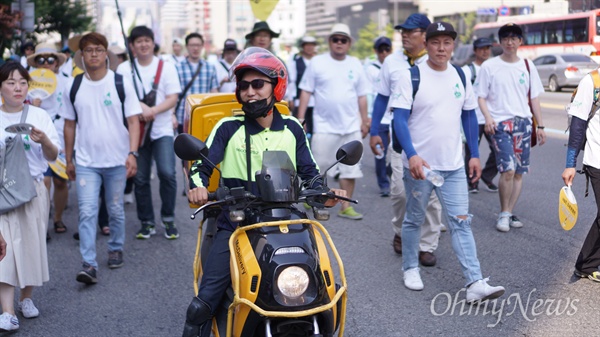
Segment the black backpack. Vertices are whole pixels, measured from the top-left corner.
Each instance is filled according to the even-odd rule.
[[[418,66],[415,65],[409,69],[410,71],[412,85],[413,91],[412,90],[413,103],[414,105],[414,99],[419,88],[420,82],[420,72]],[[392,126],[392,137],[393,139],[392,144],[393,150],[399,153],[403,152],[399,141],[396,135],[395,130]],[[466,93],[466,77],[462,69],[456,65],[452,64],[452,65],[456,70],[460,78]],[[412,105],[411,107],[411,114],[412,112]],[[392,123],[393,126],[393,120]]]

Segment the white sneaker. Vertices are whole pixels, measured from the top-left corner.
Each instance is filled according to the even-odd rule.
[[[22,313],[22,315],[26,318],[34,318],[39,316],[39,311],[35,306],[33,302],[30,298],[25,298],[24,300],[19,302],[17,308],[18,311]]]
[[[510,229],[510,217],[508,216],[502,216],[498,218],[496,225],[496,229],[501,232],[508,232]]]
[[[443,232],[447,232],[447,227],[443,224],[441,224],[440,227],[440,231]]]
[[[423,289],[425,287],[424,286],[421,279],[419,271],[419,268],[412,268],[405,271],[404,272],[404,277],[403,275],[404,283],[405,287],[406,287],[411,290],[419,291]]]
[[[484,278],[486,279],[479,280],[473,283],[467,288],[466,295],[467,302],[470,303],[478,301],[484,301],[490,299],[494,299],[499,297],[503,295],[505,291],[505,288],[501,286],[490,286],[487,282],[490,278]]]
[[[124,194],[124,199],[123,199],[125,204],[132,204],[134,202],[133,193],[134,192],[130,193]]]
[[[19,322],[17,317],[6,312],[1,315],[0,316],[0,331],[13,331],[18,329],[19,327]]]

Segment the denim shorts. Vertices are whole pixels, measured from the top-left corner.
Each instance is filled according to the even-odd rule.
[[[523,174],[528,173],[530,160],[531,142],[532,124],[529,119],[518,117],[503,121],[498,124],[495,130],[495,134],[492,135],[493,145],[495,149],[497,168],[500,173],[508,171],[514,170],[516,174]]]

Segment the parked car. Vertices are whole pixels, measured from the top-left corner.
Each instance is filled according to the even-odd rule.
[[[576,87],[584,76],[594,69],[598,68],[598,64],[588,56],[582,54],[562,53],[557,54],[551,54],[540,56],[533,61],[538,71],[542,82],[550,91],[555,92],[559,91],[564,87]]]

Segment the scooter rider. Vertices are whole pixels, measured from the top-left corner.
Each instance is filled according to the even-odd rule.
[[[285,65],[276,57],[264,48],[252,47],[247,49],[238,56],[231,68],[230,75],[236,79],[236,97],[246,115],[222,118],[213,129],[207,140],[209,151],[208,157],[212,163],[221,164],[221,168],[224,185],[230,188],[237,187],[246,187],[248,183],[248,174],[246,155],[246,133],[248,131],[251,145],[251,173],[262,167],[262,155],[264,151],[271,150],[286,151],[296,166],[298,174],[303,182],[309,182],[314,177],[319,175],[319,170],[310,151],[302,125],[294,117],[281,115],[274,105],[284,97],[287,87],[288,77]],[[193,298],[187,310],[186,320],[183,336],[209,336],[212,318],[230,283],[230,255],[228,243],[232,233],[238,225],[229,219],[229,212],[221,212],[217,218],[218,229],[207,259],[197,296]],[[192,166],[190,174],[190,189],[187,196],[193,204],[202,205],[208,201],[207,185],[214,167],[197,161]],[[304,186],[308,188],[319,188],[322,184],[322,179],[314,179],[313,186]],[[258,196],[257,184],[252,180],[250,192]],[[324,204],[330,208],[337,203],[337,199],[330,199]],[[337,195],[345,197],[345,190],[330,189]]]

